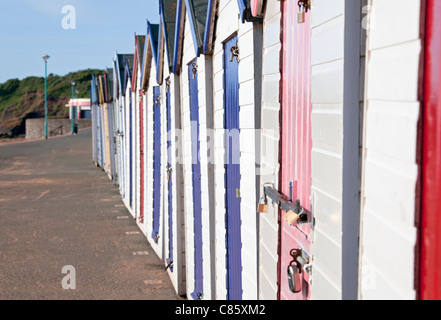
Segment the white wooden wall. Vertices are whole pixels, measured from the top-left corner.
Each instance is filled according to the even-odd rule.
[[[331,3],[325,0],[315,0],[312,4],[312,34],[311,51],[312,73],[312,138],[313,142],[312,155],[312,184],[311,191],[312,199],[311,204],[316,223],[312,235],[313,274],[311,292],[311,299],[341,299],[342,267],[342,210],[343,144],[344,44],[344,0],[336,0]]]
[[[134,160],[133,158],[134,172],[133,182],[134,186],[133,205],[135,219],[138,220],[139,215],[140,211],[140,137],[139,133],[140,129],[140,120],[139,116],[140,114],[139,101],[140,103],[139,94],[139,90],[140,84],[139,82],[140,78],[139,74],[140,72],[138,66],[134,65],[133,69],[137,68],[135,90],[132,94],[133,112],[133,124],[134,146]],[[135,71],[132,72],[135,73]]]
[[[129,111],[130,106],[131,90],[131,85],[128,81],[126,88],[124,99],[125,101],[123,113],[124,113],[125,130],[124,135],[125,153],[124,151],[125,179],[124,196],[123,200],[129,212],[133,215],[133,211],[130,205],[130,197],[129,193],[130,185],[130,166],[129,168],[130,162],[130,129],[131,125]]]
[[[141,185],[140,159],[140,104],[140,98],[139,94],[141,69],[136,65],[133,67],[138,69],[136,75],[136,88],[134,93],[132,93],[133,97],[134,109],[134,114],[135,120],[134,127],[135,147],[136,145],[135,153],[135,157],[134,162],[136,166],[134,177],[135,190],[134,201],[135,218],[137,223],[140,228],[144,227],[139,224],[140,207]]]
[[[198,87],[199,109],[199,127],[200,149],[201,173],[201,184],[202,190],[201,199],[202,217],[203,269],[204,279],[203,284],[206,299],[213,299],[214,293],[214,285],[213,281],[214,273],[214,252],[213,248],[214,242],[214,235],[212,231],[212,227],[211,218],[214,213],[211,209],[210,200],[213,196],[210,192],[210,188],[213,184],[213,181],[209,179],[208,169],[210,160],[207,156],[208,149],[207,138],[208,134],[207,129],[207,112],[212,114],[212,104],[207,105],[207,95],[212,93],[212,79],[206,80],[206,75],[211,73],[211,57],[201,55],[198,60]]]
[[[190,113],[190,101],[188,71],[188,64],[196,58],[193,40],[189,23],[188,10],[186,15],[183,45],[182,67],[180,79],[181,80],[182,132],[182,139],[183,143],[182,150],[184,165],[185,197],[186,237],[186,265],[190,267],[187,270],[187,296],[194,291],[194,233],[193,216],[194,212],[193,203],[192,160],[192,147]],[[207,94],[205,90],[211,90],[212,86],[210,82],[206,83],[206,58],[202,55],[197,59],[198,69],[198,86],[199,120],[200,156],[201,174],[201,197],[202,219],[203,277],[203,291],[205,300],[210,300],[214,298],[213,278],[214,266],[211,262],[214,254],[211,243],[213,239],[211,232],[210,217],[213,213],[210,209],[209,181],[208,176],[207,139],[207,107],[211,108],[212,106],[207,106],[206,99]]]
[[[215,214],[216,287],[216,299],[225,299],[227,294],[226,289],[226,278],[225,259],[226,255],[225,240],[225,211],[224,159],[225,149],[223,137],[224,129],[223,52],[223,42],[237,32],[240,53],[239,74],[239,94],[240,114],[239,125],[240,129],[241,173],[240,187],[241,191],[241,212],[242,226],[241,230],[242,246],[242,270],[247,271],[242,273],[243,299],[257,299],[257,247],[256,186],[254,118],[254,63],[261,63],[261,61],[254,61],[253,42],[253,24],[240,22],[237,0],[220,0],[218,7],[218,18],[215,38],[213,58],[214,123],[215,135],[215,197],[216,201]]]
[[[116,158],[117,158],[116,162],[117,168],[117,182],[119,191],[121,194],[121,182],[122,184],[121,175],[122,175],[121,168],[121,148],[120,137],[118,133],[116,136],[117,137],[116,141],[117,154]],[[116,131],[120,132],[121,130],[120,109],[120,98],[118,97],[115,102],[115,110],[116,128],[115,132]]]
[[[157,244],[154,242],[151,236],[153,228],[152,222],[153,220],[153,185],[154,181],[153,174],[153,123],[154,115],[153,110],[154,106],[153,97],[153,87],[158,85],[156,78],[156,67],[153,60],[150,73],[149,87],[145,96],[147,109],[146,116],[146,121],[147,129],[145,149],[146,149],[145,156],[147,164],[145,168],[146,172],[146,190],[144,220],[146,231],[146,236],[153,249],[160,258],[163,259],[163,243],[164,235],[162,231],[164,226],[163,201],[161,201],[160,210],[161,214],[160,215],[159,223],[160,237]],[[161,129],[163,129],[163,99],[161,99]],[[161,195],[160,199],[163,199],[163,181],[160,182]],[[162,167],[164,164],[163,162],[164,156],[162,153]],[[161,176],[163,179],[164,174],[162,169]]]
[[[139,151],[138,153],[139,147],[139,137],[138,133],[139,129],[138,106],[137,108],[138,100],[135,92],[131,92],[130,95],[132,98],[132,123],[130,124],[132,129],[132,207],[132,213],[134,218],[136,218],[138,214],[138,205],[137,207],[138,197],[137,193],[138,191],[138,167]],[[134,65],[133,68],[137,68]],[[133,71],[132,74],[133,77]]]
[[[169,73],[167,59],[164,68],[164,79],[170,78],[170,90],[171,120],[171,131],[170,135],[172,144],[172,188],[173,242],[173,260],[174,268],[173,272],[168,271],[175,289],[178,295],[184,295],[186,292],[186,272],[185,249],[184,194],[183,168],[180,156],[182,149],[182,140],[180,136],[181,119],[180,114],[181,109],[180,104],[180,76]],[[165,223],[166,231],[164,235],[167,244],[169,243],[168,224],[168,205],[168,190],[166,186],[165,195]],[[165,247],[165,257],[168,258],[169,254],[168,244]],[[166,119],[164,125],[167,125]]]
[[[149,181],[148,166],[150,155],[150,149],[147,143],[152,140],[148,140],[148,131],[150,128],[148,125],[148,109],[149,105],[147,100],[149,95],[145,92],[143,96],[143,122],[144,126],[143,130],[144,146],[144,177],[143,175],[144,181],[144,217],[143,222],[139,224],[140,228],[147,239],[147,218],[150,211],[148,204],[150,200],[148,191]]]
[[[279,150],[279,118],[280,104],[279,100],[280,70],[280,58],[281,44],[280,40],[281,24],[281,19],[280,2],[271,0],[266,3],[264,20],[263,25],[263,35],[262,94],[262,114],[261,159],[261,178],[260,190],[262,190],[264,183],[271,183],[277,188],[278,184],[279,170],[278,156]],[[259,247],[260,254],[259,267],[259,299],[264,300],[273,300],[277,299],[278,227],[278,208],[269,202],[269,210],[267,214],[260,214],[259,225],[259,232],[260,236]]]
[[[191,299],[190,295],[194,289],[194,235],[193,212],[193,197],[192,170],[191,137],[190,118],[189,95],[187,69],[188,55],[195,56],[191,52],[194,48],[190,39],[192,39],[191,31],[188,23],[188,19],[186,19],[184,30],[183,51],[182,65],[180,73],[181,105],[181,122],[182,130],[181,134],[182,144],[182,152],[185,204],[184,202],[185,222],[185,241],[186,275],[186,286],[187,297]]]
[[[118,156],[119,168],[119,189],[121,194],[123,195],[124,193],[124,182],[125,184],[124,175],[124,169],[123,165],[124,159],[122,151],[124,147],[124,144],[121,136],[118,137],[119,143],[119,152]],[[123,119],[123,115],[122,111],[124,103],[124,97],[120,95],[118,98],[118,104],[117,109],[119,128],[120,134],[123,130],[124,125]]]
[[[181,76],[175,74],[171,76],[171,91],[172,113],[172,133],[173,137],[177,137],[176,143],[174,147],[178,151],[172,153],[172,160],[174,165],[173,174],[173,209],[175,226],[174,249],[174,257],[177,276],[177,292],[181,295],[185,294],[187,285],[187,277],[186,250],[185,245],[186,241],[185,208],[185,193],[184,176],[182,152],[183,148],[181,101]]]
[[[369,0],[371,15],[367,30],[366,99],[364,132],[362,229],[360,271],[360,299],[415,299],[414,280],[415,247],[417,231],[415,227],[416,187],[418,173],[417,160],[417,123],[420,115],[419,78],[420,57],[422,46],[420,36],[420,1],[412,0],[385,0]]]

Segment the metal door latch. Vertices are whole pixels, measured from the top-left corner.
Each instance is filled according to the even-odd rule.
[[[311,223],[312,220],[312,216],[311,212],[301,206],[300,200],[296,200],[294,203],[290,201],[288,197],[274,189],[275,188],[268,186],[264,186],[264,198],[268,197],[284,211],[287,213],[284,216],[284,218],[288,223],[293,224],[296,222],[299,224],[304,224]]]
[[[302,207],[300,203],[300,200],[296,200],[294,203],[295,208],[294,208],[293,212],[300,218],[296,219],[298,223],[299,224],[306,224],[311,222],[311,212]]]
[[[204,295],[203,292],[196,292],[196,291],[190,294],[190,296],[195,300],[203,300]]]
[[[312,268],[310,264],[310,257],[303,249],[299,248],[297,249],[293,249],[290,251],[290,255],[293,259],[288,266],[287,271],[288,283],[290,291],[294,293],[298,293],[301,292],[302,288],[303,273],[305,272],[310,275],[311,275]]]
[[[299,8],[298,19],[298,23],[305,23],[305,17],[306,13],[310,10],[311,7],[310,0],[299,0],[298,3]]]
[[[230,52],[231,50],[230,62],[233,62],[234,57],[236,57],[236,61],[239,62],[239,48],[237,43],[236,42],[236,46],[231,47]]]
[[[198,65],[195,63],[193,63],[192,66],[193,66],[192,71],[192,78],[195,79],[198,68]]]
[[[167,177],[167,181],[171,180],[170,179],[170,178],[172,171],[173,171],[171,166],[166,166]]]
[[[170,260],[165,268],[165,271],[167,271],[170,267],[172,270],[173,266],[173,262],[174,261]]]

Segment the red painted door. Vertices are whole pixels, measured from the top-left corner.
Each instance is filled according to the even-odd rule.
[[[441,0],[427,0],[425,69],[424,98],[423,128],[422,185],[422,202],[420,268],[420,283],[419,298],[426,300],[436,300],[441,299],[441,204],[440,196],[441,192],[441,62]]]
[[[140,127],[139,125],[140,130],[139,134],[140,140],[140,213],[139,220],[142,224],[143,223],[144,217],[144,121],[143,98],[143,93],[141,90],[139,93],[140,98],[139,105],[139,119]]]
[[[311,130],[311,38],[310,13],[305,13],[305,23],[298,23],[297,19],[299,11],[298,1],[284,0],[283,5],[283,31],[282,46],[283,54],[282,63],[281,150],[281,163],[279,191],[294,201],[300,200],[300,205],[311,212],[310,198],[311,188],[311,149],[312,145]],[[296,222],[292,225],[284,220],[285,212],[280,211],[279,218],[279,247],[278,298],[283,300],[306,299],[310,298],[309,281],[309,276],[304,269],[300,275],[300,292],[294,293],[290,288],[287,271],[292,261],[291,250],[300,248],[309,256],[310,244],[309,237],[310,227],[307,223],[301,225]]]

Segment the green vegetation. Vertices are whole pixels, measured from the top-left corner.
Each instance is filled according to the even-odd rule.
[[[23,134],[25,129],[24,123],[27,118],[37,118],[44,117],[44,77],[29,77],[22,80],[15,79],[11,79],[0,85],[0,136],[7,136],[11,137]],[[64,76],[49,74],[47,79],[48,85],[48,117],[68,117],[68,108],[65,107],[71,97],[72,92],[72,88],[70,83],[72,80],[76,82],[75,90],[78,90],[78,98],[89,98],[89,91],[92,74],[103,74],[104,70],[92,69],[88,69],[70,73]]]

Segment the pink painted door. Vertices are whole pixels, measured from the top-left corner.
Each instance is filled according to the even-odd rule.
[[[281,163],[279,191],[294,201],[299,200],[302,207],[311,211],[310,197],[311,191],[311,150],[312,146],[311,129],[311,39],[310,12],[305,13],[305,23],[298,23],[299,6],[297,1],[285,0],[283,4],[283,30],[282,47],[283,53],[282,64],[282,91],[281,150],[280,159]],[[310,224],[299,224],[295,222],[291,225],[283,219],[286,213],[280,210],[279,219],[279,243],[278,298],[284,300],[292,300],[309,299],[310,295],[309,284],[309,275],[303,269],[299,277],[301,285],[299,292],[294,293],[290,288],[287,270],[293,259],[290,253],[293,249],[302,249],[308,256],[310,251],[310,243],[309,238]]]

